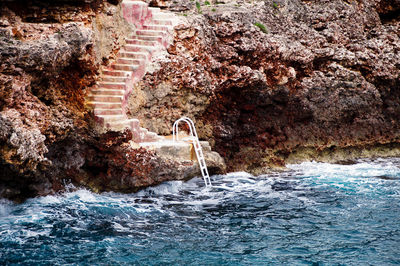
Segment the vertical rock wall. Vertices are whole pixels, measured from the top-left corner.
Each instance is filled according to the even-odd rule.
[[[85,162],[83,152],[84,143],[93,138],[94,134],[90,129],[88,122],[90,118],[85,109],[84,98],[87,86],[94,83],[100,64],[108,61],[124,42],[124,38],[130,29],[120,15],[120,6],[103,1],[27,1],[2,1],[0,13],[0,149],[0,196],[17,199],[57,190],[66,174],[59,174],[68,169],[80,168]]]

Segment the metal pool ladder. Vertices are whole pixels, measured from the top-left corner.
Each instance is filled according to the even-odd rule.
[[[186,117],[182,117],[176,121],[173,125],[173,142],[179,141],[179,124],[180,122],[184,122],[189,126],[190,132],[190,136],[189,138],[185,138],[182,140],[188,140],[192,142],[195,151],[199,164],[201,172],[202,175],[206,186],[207,187],[212,185],[210,179],[208,171],[203,153],[193,121],[190,118]]]

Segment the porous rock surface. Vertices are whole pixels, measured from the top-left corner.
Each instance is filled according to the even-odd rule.
[[[398,156],[400,149],[400,10],[399,1],[361,0],[329,0],[319,1],[281,0],[267,1],[224,1],[220,4],[202,5],[200,11],[193,7],[181,15],[186,22],[176,28],[174,44],[169,48],[169,53],[137,87],[130,100],[131,113],[140,118],[150,130],[160,133],[166,133],[171,122],[182,115],[188,115],[194,119],[199,128],[199,136],[213,143],[213,148],[225,158],[230,170],[243,170],[259,173],[265,172],[270,165],[281,166],[287,163],[315,159],[330,161],[338,161],[361,157],[384,156]],[[176,9],[176,1],[150,1],[153,5]]]
[[[61,191],[69,183],[86,187],[98,192],[105,191],[133,192],[143,187],[156,184],[166,180],[188,178],[199,173],[198,167],[193,163],[186,165],[176,161],[160,157],[153,152],[140,148],[134,148],[131,144],[132,135],[131,131],[98,133],[95,129],[93,115],[85,108],[84,101],[88,88],[95,83],[101,65],[107,65],[125,42],[126,37],[132,33],[132,26],[128,25],[122,17],[120,1],[72,1],[1,1],[0,18],[0,196],[18,201],[31,197]],[[220,165],[214,169],[220,171]]]
[[[141,120],[143,126],[160,134],[169,134],[173,122],[184,114],[194,119],[201,139],[208,140],[225,159],[230,170],[243,170],[259,173],[267,171],[268,167],[312,159],[335,161],[352,158],[400,154],[400,49],[399,0],[345,0],[303,1],[299,0],[251,1],[214,1],[197,9],[194,1],[146,0],[150,4],[182,13],[181,20],[185,22],[175,28],[175,39],[168,52],[149,68],[150,72],[136,86],[130,98],[130,115]],[[123,45],[131,27],[122,19],[119,0],[88,0],[32,1],[10,0],[0,2],[0,196],[16,200],[60,191],[69,183],[90,188],[95,191],[115,191],[130,192],[171,179],[185,179],[198,173],[198,167],[192,163],[181,163],[131,145],[132,133],[128,131],[99,133],[94,128],[92,116],[83,105],[87,89],[95,83],[101,65],[107,65]],[[223,172],[223,166],[216,164],[209,168],[215,172]]]

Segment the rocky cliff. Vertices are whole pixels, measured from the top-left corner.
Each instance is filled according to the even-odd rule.
[[[28,197],[52,193],[62,190],[67,183],[90,188],[95,191],[112,191],[130,192],[171,179],[184,179],[199,173],[196,164],[185,162],[185,165],[175,160],[160,157],[151,151],[131,146],[132,135],[131,131],[101,133],[97,131],[92,113],[84,105],[88,90],[96,81],[100,67],[111,61],[133,29],[123,18],[119,1],[39,1],[1,1],[0,18],[0,196],[16,200],[22,200]],[[213,170],[221,171],[218,167]]]
[[[306,1],[297,0],[255,1],[212,1],[208,2],[149,0],[149,4],[177,12],[183,22],[175,28],[174,41],[166,53],[153,64],[143,80],[137,83],[130,98],[129,113],[132,118],[140,118],[143,127],[164,135],[170,134],[172,123],[183,114],[194,118],[202,139],[208,140],[225,159],[230,170],[245,170],[260,174],[273,166],[282,166],[287,163],[313,159],[336,161],[368,156],[395,156],[400,154],[400,42],[399,1],[360,0]],[[120,1],[84,0],[45,1],[41,0],[23,1],[0,1],[0,196],[16,200],[60,191],[69,183],[90,188],[96,191],[116,191],[129,192],[170,179],[184,179],[199,173],[194,164],[158,156],[155,152],[131,145],[132,135],[130,131],[101,133],[95,130],[93,115],[85,106],[84,101],[88,89],[95,84],[101,66],[112,61],[133,28],[122,19]],[[214,172],[223,172],[223,164],[213,166]]]
[[[168,57],[149,74],[131,97],[131,112],[146,121],[147,128],[160,133],[166,132],[168,124],[182,114],[189,114],[195,117],[201,131],[200,136],[211,141],[218,152],[224,156],[230,170],[243,170],[259,173],[265,172],[271,166],[282,166],[286,163],[315,159],[327,161],[338,161],[364,157],[399,155],[400,127],[400,1],[347,0],[324,1],[276,0],[278,1],[226,1],[198,6],[188,0],[178,4],[174,1],[150,1],[154,4],[181,11],[182,18],[186,23],[177,28],[174,45],[170,47]]]

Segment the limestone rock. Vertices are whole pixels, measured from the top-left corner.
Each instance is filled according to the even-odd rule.
[[[272,165],[282,166],[287,160],[295,161],[294,154],[303,160],[308,159],[329,158],[322,153],[336,151],[343,156],[356,157],[363,153],[353,151],[382,146],[385,150],[398,150],[400,129],[400,78],[399,1],[364,1],[288,1],[275,1],[226,1],[223,5],[202,6],[202,15],[194,8],[186,12],[185,23],[175,28],[175,43],[169,50],[169,62],[165,62],[159,70],[145,77],[138,90],[144,96],[135,107],[135,114],[152,130],[161,133],[176,119],[183,115],[193,118],[198,126],[200,137],[211,142],[213,146],[224,158],[230,170],[245,170],[259,173]],[[161,99],[153,96],[161,94],[156,90],[162,84],[168,84],[168,93]]]
[[[106,65],[113,60],[132,32],[133,26],[128,24],[123,18],[119,1],[44,1],[40,0],[30,1],[28,5],[23,1],[2,1],[0,15],[0,196],[18,201],[63,190],[70,183],[88,188],[98,192],[107,191],[134,192],[141,188],[169,180],[188,178],[199,173],[193,161],[187,162],[180,162],[174,159],[163,158],[151,151],[130,146],[133,136],[131,131],[97,131],[93,114],[85,107],[85,98],[89,88],[95,85],[101,65]],[[213,172],[221,173],[224,166],[216,162]],[[155,97],[161,99],[166,95],[161,86]],[[210,162],[215,161],[215,155]]]

